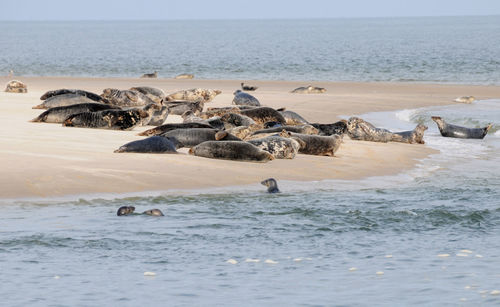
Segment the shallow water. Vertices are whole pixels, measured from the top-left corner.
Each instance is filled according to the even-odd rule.
[[[490,84],[500,84],[500,46],[497,41],[500,30],[500,16],[463,17],[445,17],[297,20],[156,21],[113,22],[103,21],[69,22],[0,22],[0,73],[13,69],[16,75],[52,76],[138,77],[147,72],[158,71],[160,77],[169,78],[181,73],[194,73],[196,78],[215,79],[312,80],[339,81],[413,81]]]
[[[490,100],[463,105],[367,114],[362,117],[377,125],[396,130],[413,128],[419,122],[429,126],[425,139],[428,145],[442,152],[421,161],[417,168],[397,176],[368,178],[360,181],[327,181],[308,183],[278,181],[282,194],[267,194],[260,184],[214,190],[154,193],[130,197],[108,195],[100,198],[84,197],[77,199],[0,201],[0,296],[5,306],[73,306],[106,305],[135,306],[146,302],[155,305],[206,305],[239,306],[272,305],[407,306],[411,305],[454,306],[498,305],[500,285],[500,217],[499,136],[500,100]],[[435,125],[430,119],[430,115],[438,115],[455,124],[485,126],[489,121],[496,124],[484,140],[461,140],[441,137]],[[166,215],[161,218],[137,215],[118,218],[116,211],[121,205],[134,205],[138,212],[159,207]],[[144,276],[144,272],[154,272],[156,276]]]

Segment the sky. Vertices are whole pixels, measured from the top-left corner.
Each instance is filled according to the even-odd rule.
[[[280,18],[347,18],[370,17],[439,16],[496,15],[500,15],[500,0],[243,0],[95,0],[0,0],[0,20],[166,20],[189,19],[257,19]]]

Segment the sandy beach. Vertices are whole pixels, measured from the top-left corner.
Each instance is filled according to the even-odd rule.
[[[231,105],[234,90],[239,89],[240,80],[195,80],[112,78],[26,77],[1,77],[0,105],[2,111],[0,115],[1,133],[0,159],[3,163],[0,179],[0,198],[48,197],[95,193],[120,193],[177,189],[189,189],[252,184],[269,177],[279,180],[313,181],[328,179],[357,179],[374,176],[392,175],[414,167],[419,160],[435,152],[424,145],[352,141],[347,137],[334,158],[299,154],[294,160],[275,160],[268,163],[251,163],[208,159],[187,155],[187,149],[176,155],[144,154],[117,154],[112,152],[125,143],[143,138],[136,134],[152,127],[138,127],[131,131],[116,131],[97,129],[68,128],[57,124],[34,123],[28,122],[42,112],[31,107],[40,103],[39,98],[45,91],[62,88],[79,88],[100,94],[105,87],[127,89],[133,86],[151,86],[163,89],[166,93],[196,87],[219,89],[224,92],[204,107],[218,107]],[[316,82],[312,85],[328,88],[326,93],[313,95],[292,94],[288,92],[299,86],[306,86],[309,82],[277,81],[253,81],[249,83],[260,87],[254,94],[264,105],[276,108],[285,107],[300,114],[311,122],[330,123],[337,121],[340,116],[358,115],[369,112],[409,109],[437,105],[452,104],[455,97],[473,94],[477,99],[500,98],[500,87],[490,86],[396,83]],[[4,85],[12,79],[22,80],[28,87],[28,94],[3,93]]]

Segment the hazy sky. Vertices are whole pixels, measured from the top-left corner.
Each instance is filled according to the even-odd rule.
[[[355,17],[417,16],[484,15],[500,15],[500,0],[326,0],[200,0],[52,0],[0,0],[0,20],[110,20],[206,19],[276,18],[322,18]]]

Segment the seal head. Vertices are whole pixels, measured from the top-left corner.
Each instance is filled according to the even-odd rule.
[[[267,191],[270,193],[280,193],[280,191],[278,188],[276,180],[273,178],[269,178],[261,182],[262,185],[264,185],[268,187]]]
[[[123,206],[119,208],[117,212],[117,216],[128,215],[132,214],[135,210],[135,207],[131,206]]]

